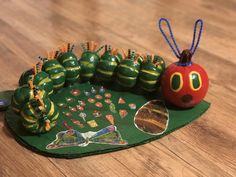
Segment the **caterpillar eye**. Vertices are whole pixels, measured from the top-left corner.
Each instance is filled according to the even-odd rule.
[[[177,92],[178,92],[182,89],[183,85],[183,78],[181,73],[177,72],[176,72],[172,74],[170,78],[170,86],[172,91]]]
[[[200,74],[198,72],[194,71],[193,71],[191,72],[190,72],[189,76],[190,82],[190,86],[193,91],[197,91],[201,88],[202,84],[202,80]]]

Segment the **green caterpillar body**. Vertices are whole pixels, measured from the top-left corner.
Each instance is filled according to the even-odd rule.
[[[122,86],[128,88],[133,88],[131,87],[135,86],[137,79],[139,73],[140,65],[139,63],[134,61],[131,59],[126,59],[122,60],[118,67],[117,72],[117,83]]]
[[[149,59],[145,62],[142,64],[139,75],[139,82],[142,89],[146,91],[151,92],[157,89],[160,85],[160,77],[162,74],[165,68],[165,64],[163,59],[161,57],[155,56],[154,57],[154,61],[151,61],[151,59]]]
[[[55,59],[50,59],[52,60],[45,60],[42,67],[42,70],[48,74],[53,83],[53,88],[56,92],[57,91],[64,87],[65,82],[66,74],[65,68]]]
[[[100,60],[96,68],[96,75],[99,80],[104,81],[112,81],[115,75],[115,72],[118,65],[122,59],[122,55],[119,53],[112,53],[112,51],[111,50],[107,50],[107,46],[105,46],[105,51],[103,55],[102,55]]]
[[[19,82],[19,86],[27,85],[29,80],[33,79],[32,78],[33,73],[33,69],[30,69],[25,71],[21,74],[18,84]]]
[[[22,120],[22,124],[25,128],[28,131],[32,133],[44,133],[48,131],[56,125],[56,122],[59,116],[59,111],[56,105],[48,98],[44,98],[43,101],[45,106],[44,106],[46,111],[45,112],[45,117],[43,117],[40,108],[39,110],[39,105],[35,99],[33,99],[27,102],[23,107],[20,113],[21,115]],[[47,122],[48,120],[49,122],[49,127],[48,129],[45,123],[45,118],[46,116]]]
[[[12,97],[12,101],[11,103],[13,110],[17,113],[19,113],[21,110],[23,105],[26,104],[26,103],[34,98],[34,91],[27,86],[25,84],[24,86],[17,88],[14,93]],[[42,98],[46,98],[48,96],[47,94],[43,89],[41,93],[42,94]]]
[[[117,69],[117,73],[116,74],[117,78],[116,80],[119,85],[126,88],[131,88],[135,86],[137,81],[141,64],[143,60],[142,56],[139,55],[129,49],[127,54],[123,51],[125,58],[120,63]]]
[[[75,54],[69,51],[69,52],[62,53],[57,59],[61,65],[65,68],[66,72],[66,80],[65,80],[67,84],[72,84],[78,81],[78,80],[80,76],[80,68],[81,70],[79,63]]]
[[[33,84],[41,90],[45,90],[48,95],[51,95],[53,92],[53,82],[50,78],[48,74],[45,72],[42,71],[40,72],[36,74],[35,74],[33,82]]]
[[[33,69],[31,69],[24,72],[23,72],[19,80],[19,85],[21,86],[28,85],[29,80],[31,80],[34,76],[34,79],[33,84],[38,88],[44,90],[50,95],[53,93],[53,83],[49,76],[46,72],[42,71],[39,72],[35,74],[34,73]]]
[[[12,105],[13,110],[17,113],[19,113],[23,105],[34,97],[33,90],[31,90],[28,86],[24,85],[24,86],[17,88],[14,93],[12,97],[11,105]]]
[[[87,81],[91,80],[94,76],[95,75],[96,67],[98,63],[100,58],[98,54],[94,52],[89,51],[85,51],[81,56],[80,60],[81,68],[81,77],[82,81]]]

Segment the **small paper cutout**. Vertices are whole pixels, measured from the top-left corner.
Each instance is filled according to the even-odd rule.
[[[98,126],[97,122],[94,120],[90,120],[92,121],[87,121],[87,124],[91,127],[93,128]]]
[[[130,109],[134,110],[135,108],[136,110],[136,104],[132,103],[129,104]]]
[[[105,98],[111,98],[112,97],[111,93],[105,93]]]
[[[101,102],[97,102],[95,105],[96,107],[101,108],[103,107],[103,104]]]
[[[121,96],[118,101],[118,104],[125,104],[126,102],[125,101]]]
[[[121,109],[120,111],[119,109],[119,114],[121,118],[123,118],[127,116],[128,114],[128,113],[125,109]]]
[[[106,115],[106,119],[113,125],[114,125],[114,119],[113,115]]]
[[[46,146],[46,149],[50,150],[54,149],[70,147],[77,146],[81,147],[85,147],[89,145],[91,143],[100,144],[119,145],[127,145],[128,143],[127,141],[122,139],[121,133],[117,130],[116,126],[111,125],[102,129],[97,132],[94,132],[90,131],[85,133],[81,133],[78,131],[71,129],[66,131],[62,131],[56,134],[56,139],[52,142]]]

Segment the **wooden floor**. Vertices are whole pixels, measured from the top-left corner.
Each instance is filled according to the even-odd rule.
[[[205,19],[204,30],[200,45],[193,59],[197,63],[201,64],[208,72],[210,80],[210,86],[209,91],[205,99],[212,103],[211,108],[200,119],[185,127],[161,139],[148,144],[125,150],[112,153],[70,160],[49,158],[31,152],[17,143],[4,125],[4,114],[0,112],[0,176],[20,177],[25,176],[97,176],[107,177],[118,176],[130,177],[135,176],[149,176],[208,176],[212,177],[219,176],[236,176],[236,80],[236,0],[194,0],[190,1],[170,0],[163,1],[151,0],[147,1],[141,0],[120,1],[106,0],[89,0],[83,1],[69,0],[42,0],[38,1],[26,0],[0,0],[0,64],[1,68],[0,83],[0,90],[12,89],[16,88],[20,74],[38,60],[36,57],[45,55],[45,51],[57,47],[64,42],[73,42],[77,44],[76,53],[80,54],[78,43],[93,39],[101,44],[109,43],[116,47],[133,48],[143,53],[156,53],[164,57],[168,64],[176,60],[156,26],[157,20],[163,16],[170,19],[176,39],[182,49],[189,48],[192,39],[193,25],[197,18]]]

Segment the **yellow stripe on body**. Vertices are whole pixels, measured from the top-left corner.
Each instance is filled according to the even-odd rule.
[[[80,63],[84,65],[89,68],[94,68],[94,64],[87,61],[81,61]]]
[[[58,122],[55,121],[50,123],[51,128],[53,128],[56,124]]]
[[[46,68],[45,70],[46,72],[54,69],[61,68],[63,67],[59,64],[52,66]]]
[[[113,61],[108,63],[110,64],[109,65],[113,66],[117,66],[117,62]],[[102,61],[101,61],[101,63],[106,63]]]
[[[58,88],[63,86],[64,84],[64,82],[60,84],[53,85],[53,88]]]
[[[22,117],[23,117],[25,121],[28,121],[26,122],[33,124],[31,123],[36,123],[37,122],[37,118],[36,120],[35,117],[27,115],[22,111],[20,112],[22,113],[20,113]]]
[[[35,112],[32,106],[30,106],[32,105],[28,103],[27,106],[28,104],[28,108],[33,115]]]
[[[51,122],[57,120],[57,119],[59,115],[59,111],[54,117],[50,118],[50,120]]]
[[[52,76],[51,75],[51,79],[57,79],[63,76],[65,76],[64,72],[61,72],[56,74]]]
[[[131,80],[135,80],[137,78],[135,77],[130,77],[119,74],[116,75],[120,78]]]
[[[152,84],[156,84],[157,82],[157,80],[148,81],[141,78],[139,78],[140,80],[141,81],[145,83]]]
[[[123,67],[131,70],[137,73],[138,73],[140,72],[136,69],[134,69],[126,65],[122,64],[120,65],[119,66],[119,67]]]
[[[80,70],[80,66],[76,66],[78,67],[67,67],[64,69],[69,70],[73,70],[71,71],[76,70]]]
[[[91,73],[87,73],[85,74],[81,73],[82,76],[87,77],[91,77],[95,74]]]
[[[46,83],[50,82],[49,78],[47,77],[45,78],[38,83],[39,87],[40,86],[44,83]]]
[[[68,61],[73,61],[77,59],[74,58],[68,58],[62,61],[63,64]]]
[[[117,66],[117,62],[111,61],[113,62],[109,62],[109,65],[116,66]]]
[[[68,78],[67,76],[66,80],[68,81],[76,79],[80,78],[79,77],[79,73],[78,75],[71,78],[72,77]]]
[[[49,95],[53,93],[53,90],[52,90],[47,94]]]
[[[24,122],[24,126],[28,128],[30,128],[35,127],[35,125],[36,125],[36,129],[38,129],[39,124],[38,126],[38,124],[26,124]]]
[[[161,74],[159,73],[154,72],[156,71],[151,71],[142,69],[141,72],[143,72],[151,75],[158,76]]]
[[[50,110],[48,114],[50,116],[52,116],[55,110],[54,105],[54,103],[52,102],[50,102],[51,106]]]
[[[100,69],[97,69],[97,71],[103,74],[108,75],[112,75],[113,73],[114,72],[108,71],[104,71]]]
[[[34,132],[39,128],[39,124],[27,124],[24,122],[23,121],[23,126],[25,126],[27,128],[32,128],[36,125],[37,126],[33,129],[37,129],[36,130],[32,132]]]

